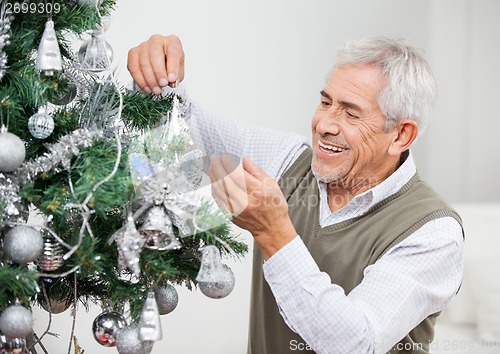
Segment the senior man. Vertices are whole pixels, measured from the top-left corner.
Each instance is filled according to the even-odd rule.
[[[223,184],[214,183],[213,195],[219,204],[231,211],[238,210],[232,221],[252,234],[257,246],[254,253],[248,354],[278,354],[302,352],[329,353],[428,353],[436,318],[458,291],[463,273],[463,231],[460,217],[433,189],[419,178],[410,148],[432,113],[436,98],[436,87],[430,68],[420,51],[402,40],[380,36],[373,36],[350,42],[338,50],[337,59],[320,92],[320,102],[312,119],[312,147],[300,136],[223,120],[204,112],[195,103],[190,102],[190,119],[195,122],[207,153],[229,153],[243,157],[243,176],[233,178],[224,159],[212,157],[210,172],[213,181],[224,180]],[[165,86],[176,87],[184,75],[184,54],[180,40],[175,36],[155,36],[129,51],[128,68],[137,85],[146,92],[160,94]]]

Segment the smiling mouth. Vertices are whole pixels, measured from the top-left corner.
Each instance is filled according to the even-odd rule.
[[[325,151],[336,153],[340,153],[343,152],[347,150],[347,148],[339,147],[340,146],[329,145],[324,143],[319,140],[318,141],[319,148]]]

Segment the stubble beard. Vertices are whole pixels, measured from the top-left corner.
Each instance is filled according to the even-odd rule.
[[[328,184],[337,183],[342,180],[342,176],[343,177],[345,172],[343,169],[339,170],[334,173],[333,174],[324,172],[320,172],[316,165],[321,163],[317,161],[312,160],[311,167],[314,176],[321,182]]]

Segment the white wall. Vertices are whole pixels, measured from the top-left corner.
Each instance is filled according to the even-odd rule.
[[[182,39],[186,53],[186,82],[190,95],[209,109],[227,117],[310,135],[309,123],[316,106],[325,75],[331,66],[336,48],[346,40],[370,34],[383,34],[406,37],[411,42],[426,49],[436,74],[441,94],[436,119],[416,145],[414,150],[421,173],[440,192],[452,201],[488,201],[500,199],[500,189],[495,185],[500,179],[498,132],[500,123],[496,107],[500,93],[496,84],[500,79],[500,52],[498,43],[500,4],[497,0],[361,0],[351,1],[329,0],[302,1],[294,0],[254,1],[232,0],[143,0],[139,1],[119,0],[106,36],[115,53],[115,64],[120,70],[120,80],[124,83],[130,80],[125,68],[127,51],[154,33],[177,34]],[[180,302],[177,310],[163,318],[164,339],[156,345],[153,353],[203,354],[241,354],[246,352],[250,266],[251,254],[242,261],[229,263],[236,275],[236,289],[224,300],[210,300],[198,291],[179,290]],[[99,346],[91,337],[90,327],[99,309],[92,309],[91,314],[79,310],[76,336],[87,353],[115,352]],[[53,331],[61,334],[61,339],[49,339],[46,343],[52,348],[51,353],[66,353],[70,322],[69,314],[55,316]],[[37,331],[41,332],[46,313],[37,311]],[[242,237],[250,243],[250,237],[243,232]]]
[[[497,154],[500,149],[500,140],[497,135],[500,130],[500,114],[497,106],[500,101],[500,45],[497,37],[500,32],[500,2],[496,0],[437,0],[430,3],[429,37],[428,52],[440,90],[440,98],[436,112],[427,132],[417,144],[417,162],[423,176],[441,193],[452,202],[489,202],[500,201],[500,159]]]

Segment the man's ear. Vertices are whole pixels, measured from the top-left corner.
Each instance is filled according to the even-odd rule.
[[[394,128],[394,132],[393,139],[389,147],[388,153],[392,156],[399,156],[403,151],[407,150],[416,138],[418,134],[418,125],[414,120],[410,119],[404,119]]]

